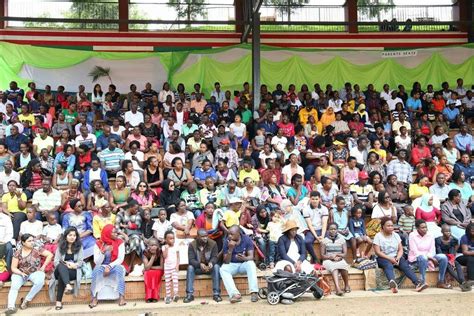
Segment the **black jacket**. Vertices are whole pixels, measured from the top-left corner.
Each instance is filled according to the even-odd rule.
[[[189,245],[188,250],[188,258],[189,264],[193,266],[196,269],[200,269],[200,263],[205,263],[205,264],[212,263],[214,266],[218,260],[218,250],[216,242],[214,240],[208,239],[207,244],[204,249],[203,252],[204,258],[201,257],[202,262],[200,260],[200,252],[198,248],[197,240],[192,241]]]

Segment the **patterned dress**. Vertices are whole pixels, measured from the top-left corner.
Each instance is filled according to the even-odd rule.
[[[129,238],[129,239],[125,246],[125,253],[128,254],[132,253],[134,250],[140,257],[144,246],[142,240],[142,233],[141,231],[142,219],[139,213],[131,215],[127,210],[123,210],[117,213],[115,226],[117,230],[126,234]],[[122,227],[121,225],[127,225],[127,227]]]

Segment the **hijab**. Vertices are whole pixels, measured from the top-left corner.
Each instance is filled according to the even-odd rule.
[[[320,120],[323,125],[324,128],[329,125],[336,120],[336,119],[333,107],[328,107],[324,113],[323,114]]]
[[[173,181],[169,179],[165,179],[162,183],[162,187],[163,189],[161,193],[160,194],[160,201],[163,207],[166,207],[170,205],[175,204],[177,205],[178,202],[180,197],[180,193],[177,187],[175,185],[175,189],[172,191],[169,190],[170,183]]]
[[[419,208],[425,212],[430,212],[433,210],[433,206],[428,204],[429,201],[432,196],[432,194],[426,193],[422,195],[421,202]]]
[[[103,229],[101,233],[101,237],[96,243],[100,250],[103,251],[106,246],[110,245],[114,246],[113,247],[111,255],[111,262],[115,261],[118,256],[119,246],[124,242],[120,239],[112,239],[111,235],[115,227],[111,224],[107,224]]]

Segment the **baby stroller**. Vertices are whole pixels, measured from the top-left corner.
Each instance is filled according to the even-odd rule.
[[[265,299],[265,297],[270,305],[276,305],[283,299],[294,301],[305,293],[311,291],[315,299],[321,299],[324,295],[323,290],[316,285],[320,278],[303,273],[291,273],[283,270],[279,270],[270,277],[266,277],[267,284],[267,288],[261,288],[258,293],[260,298]]]

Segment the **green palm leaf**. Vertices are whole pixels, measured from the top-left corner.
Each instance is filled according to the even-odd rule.
[[[89,73],[89,76],[92,77],[92,82],[96,82],[99,78],[103,77],[107,77],[110,81],[112,84],[112,81],[110,75],[110,68],[107,68],[99,66],[95,66]]]

